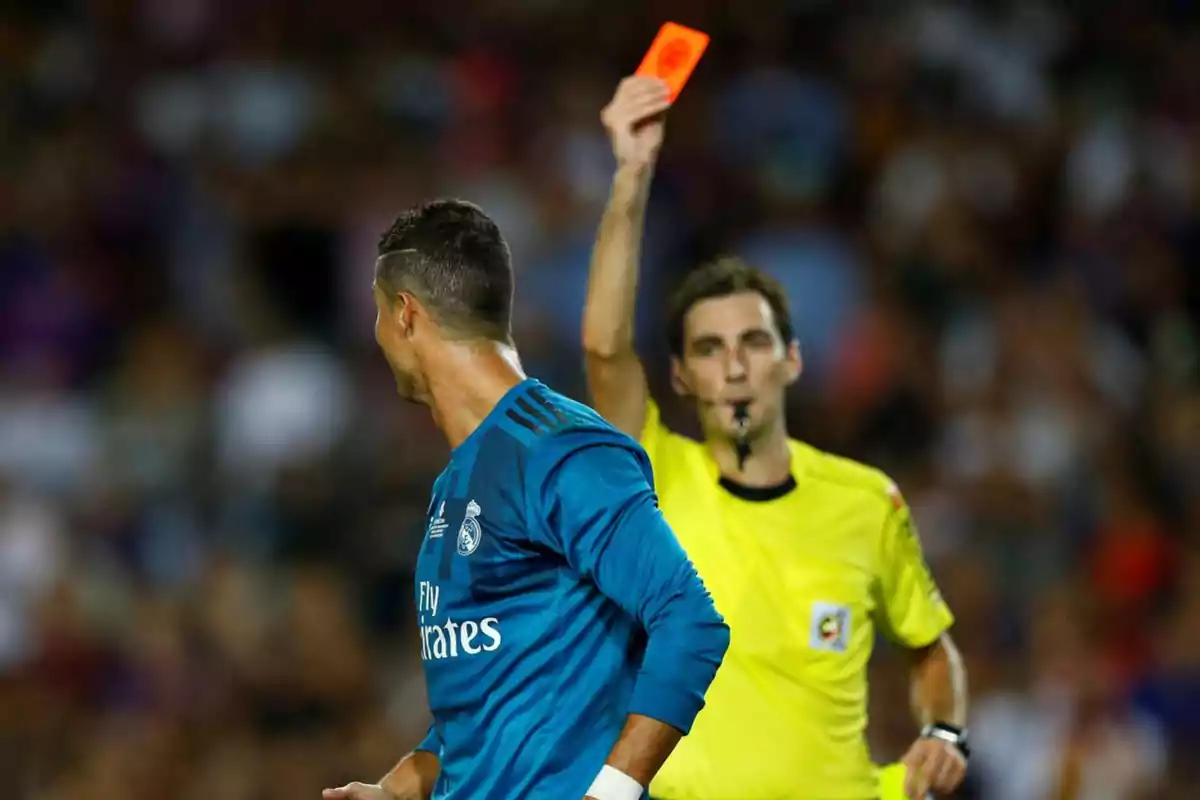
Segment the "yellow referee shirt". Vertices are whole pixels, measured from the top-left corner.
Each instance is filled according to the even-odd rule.
[[[641,440],[652,462],[660,506],[731,628],[731,644],[705,699],[707,703],[650,788],[655,800],[869,800],[880,796],[879,781],[864,738],[867,721],[867,668],[877,628],[905,646],[920,647],[934,642],[954,621],[925,564],[910,514],[890,480],[878,470],[790,441],[794,490],[773,499],[743,499],[720,487],[718,470],[701,444],[665,429],[656,406],[651,402]]]

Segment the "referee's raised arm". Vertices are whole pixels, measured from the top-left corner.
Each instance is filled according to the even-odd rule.
[[[649,393],[643,368],[634,348],[634,321],[641,242],[649,190],[664,129],[663,116],[669,106],[668,89],[660,80],[633,76],[624,80],[601,116],[610,137],[617,163],[609,201],[602,218],[592,258],[582,334],[589,392],[595,409],[618,429],[636,439],[641,435]]]

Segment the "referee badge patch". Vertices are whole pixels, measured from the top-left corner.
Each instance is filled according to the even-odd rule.
[[[810,645],[814,650],[833,652],[845,652],[849,640],[851,619],[850,609],[846,606],[824,602],[814,602],[812,610]]]

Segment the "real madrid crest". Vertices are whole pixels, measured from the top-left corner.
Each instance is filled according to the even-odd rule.
[[[477,518],[481,512],[481,507],[472,499],[467,505],[466,514],[459,531],[457,539],[457,551],[459,555],[467,556],[473,553],[479,546],[482,535],[482,528]]]

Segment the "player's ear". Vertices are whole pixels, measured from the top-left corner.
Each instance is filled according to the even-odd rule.
[[[799,342],[797,339],[793,339],[789,342],[785,356],[786,385],[790,385],[796,382],[802,373],[803,369],[803,361]]]
[[[392,311],[395,323],[403,338],[410,338],[413,332],[415,316],[418,312],[419,305],[414,295],[408,292],[401,291],[396,294],[392,307]]]
[[[671,356],[671,384],[674,391],[679,395],[683,397],[692,396],[693,392],[687,373],[681,359],[677,356]]]

